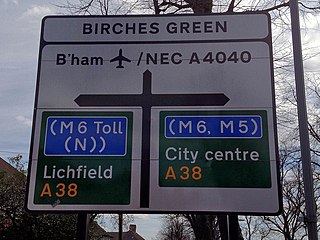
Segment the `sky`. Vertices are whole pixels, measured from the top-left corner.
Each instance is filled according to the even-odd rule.
[[[50,0],[0,0],[0,103],[1,112],[0,117],[0,157],[6,160],[11,157],[21,154],[25,163],[27,164],[30,144],[32,120],[35,91],[40,29],[41,21],[42,17],[55,14],[62,11],[53,6],[53,3],[59,3],[58,1]],[[145,215],[141,214],[135,216],[134,222],[137,226],[137,232],[146,239],[154,239],[160,229],[161,221],[161,215]],[[107,226],[107,230],[110,231],[110,226]]]
[[[47,14],[53,13],[53,9],[49,4],[42,1],[22,1],[0,0],[1,26],[0,51],[0,75],[1,79],[0,100],[0,107],[2,111],[0,125],[1,133],[0,154],[5,159],[18,153],[22,154],[24,161],[28,159],[30,137],[33,108],[37,63],[40,21],[42,17]]]
[[[0,118],[0,157],[6,160],[11,157],[21,154],[25,163],[28,162],[31,133],[32,118],[34,101],[40,30],[40,26],[42,17],[62,12],[52,5],[60,2],[55,0],[0,0],[0,107],[1,111]],[[135,215],[135,224],[137,224],[137,232],[147,239],[155,239],[161,225],[161,215]],[[304,41],[308,43],[309,48],[312,52],[320,49],[319,42],[314,40],[320,38],[319,29],[319,25],[320,17],[308,23],[309,33],[303,35]],[[307,61],[305,67],[308,72],[313,71],[320,72],[319,61],[319,55]]]

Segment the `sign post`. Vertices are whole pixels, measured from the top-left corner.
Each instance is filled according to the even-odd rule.
[[[275,119],[270,17],[264,13],[241,14],[158,16],[69,17],[55,16],[45,18],[42,25],[38,77],[29,178],[28,209],[36,211],[101,211],[168,212],[190,211],[196,212],[277,213],[280,209]]]
[[[306,103],[303,66],[302,49],[300,29],[298,1],[294,0],[290,0],[291,25],[292,29],[293,50],[294,56],[295,79],[297,96],[297,103],[300,139],[302,164],[304,188],[305,193],[306,209],[306,221],[308,229],[308,238],[316,240],[318,239],[317,227],[316,204],[314,195],[313,180],[313,175],[311,165],[310,146],[308,126],[307,108]]]

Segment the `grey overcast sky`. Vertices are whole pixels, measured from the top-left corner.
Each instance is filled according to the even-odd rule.
[[[0,12],[1,16],[0,27],[1,31],[0,46],[0,77],[1,81],[0,96],[1,119],[0,124],[1,133],[0,148],[0,153],[3,158],[15,155],[15,153],[22,153],[24,161],[27,161],[28,157],[34,96],[37,63],[39,36],[40,23],[42,16],[53,13],[53,7],[44,1],[36,1],[0,0]]]

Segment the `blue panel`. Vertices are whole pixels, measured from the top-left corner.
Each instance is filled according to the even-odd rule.
[[[165,119],[165,136],[168,138],[262,138],[262,121],[261,117],[256,115],[248,116],[238,116],[231,115],[229,116],[167,116]]]
[[[67,117],[54,116],[48,117],[47,121],[45,145],[44,154],[48,156],[122,156],[126,155],[127,139],[127,117],[107,117],[83,116]]]

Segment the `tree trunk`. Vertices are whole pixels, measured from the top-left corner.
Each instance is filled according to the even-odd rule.
[[[212,0],[184,0],[190,5],[192,9],[195,14],[207,14],[212,12],[212,8],[213,4],[212,5]]]

